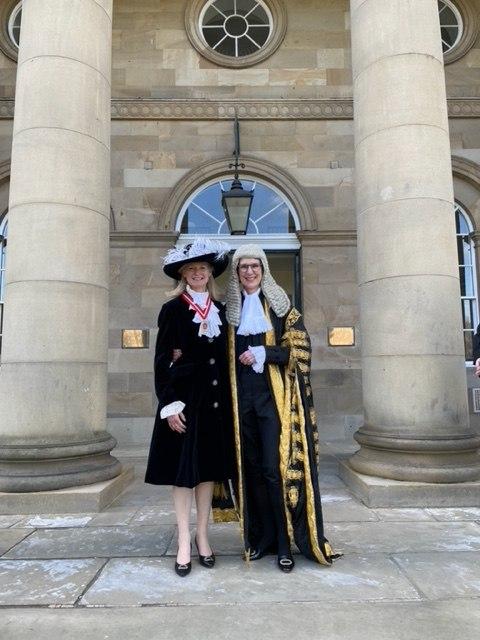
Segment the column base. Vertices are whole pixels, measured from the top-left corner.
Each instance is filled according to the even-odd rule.
[[[72,437],[63,440],[58,438],[54,441],[15,441],[11,440],[0,442],[0,491],[11,493],[24,493],[55,490],[88,485],[113,479],[121,473],[122,467],[119,461],[109,454],[116,445],[116,441],[111,435],[104,431],[88,435],[84,440],[72,441]]]
[[[80,513],[94,513],[102,511],[117,498],[134,479],[134,467],[129,465],[123,468],[120,474],[110,480],[90,485],[53,491],[22,493],[0,493],[0,513],[5,515],[32,514],[57,514]]]
[[[480,436],[472,433],[467,433],[451,436],[435,437],[429,436],[414,438],[408,436],[375,432],[363,427],[353,436],[361,446],[360,450],[349,459],[349,467],[358,473],[393,480],[432,483],[455,483],[474,482],[480,479]]]
[[[357,497],[367,506],[373,508],[415,508],[438,507],[480,507],[480,481],[449,484],[445,483],[439,484],[422,482],[402,481],[388,479],[361,474],[351,468],[350,463],[341,461],[339,465],[339,475],[351,491]]]

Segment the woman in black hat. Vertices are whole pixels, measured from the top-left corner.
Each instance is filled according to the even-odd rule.
[[[178,550],[175,568],[177,575],[186,576],[191,570],[190,512],[194,494],[197,511],[196,542],[200,564],[208,568],[213,567],[216,560],[208,541],[208,526],[214,482],[231,479],[234,468],[234,447],[228,370],[226,356],[226,324],[224,306],[216,302],[214,278],[224,271],[228,264],[228,244],[198,238],[193,244],[169,252],[164,261],[164,272],[179,283],[171,293],[171,299],[163,305],[159,315],[154,369],[156,394],[159,402],[150,449],[145,482],[158,485],[172,485],[178,529]],[[172,363],[174,350],[179,350],[181,356]]]

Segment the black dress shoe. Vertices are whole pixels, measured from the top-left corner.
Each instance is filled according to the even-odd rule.
[[[195,539],[195,544],[197,549],[199,561],[200,565],[209,569],[214,567],[216,558],[215,559],[215,555],[213,552],[209,555],[205,556],[200,554],[198,544],[196,538]]]
[[[293,557],[289,554],[285,554],[283,555],[279,555],[277,559],[277,564],[280,570],[287,573],[291,572],[294,567],[294,562]]]
[[[261,559],[263,557],[268,554],[268,549],[263,549],[259,548],[251,551],[248,557],[250,561],[253,561]]]
[[[181,577],[185,577],[190,573],[191,569],[191,562],[186,563],[184,564],[180,564],[176,562],[175,563],[175,571],[177,575]]]

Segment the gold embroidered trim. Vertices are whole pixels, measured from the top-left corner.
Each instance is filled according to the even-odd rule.
[[[242,538],[245,544],[244,525],[244,494],[242,468],[242,461],[241,440],[239,416],[238,401],[238,394],[236,374],[235,341],[235,329],[231,324],[228,328],[228,336],[229,366],[231,385],[232,402],[235,443],[237,464],[239,493],[238,500],[238,518],[240,525]]]
[[[238,522],[239,518],[238,514],[234,508],[229,509],[213,508],[212,510],[213,520],[215,523],[228,522]]]
[[[318,542],[318,533],[317,529],[314,499],[314,493],[312,485],[311,471],[308,456],[305,456],[304,464],[305,474],[306,503],[307,515],[308,529],[312,551],[315,557],[320,564],[328,565],[330,564],[325,557],[320,548]],[[303,406],[299,403],[299,410],[301,414],[301,431],[303,439],[304,450],[308,451],[308,446],[305,429],[305,417],[303,411]],[[295,393],[300,399],[300,392],[298,378],[295,382]]]

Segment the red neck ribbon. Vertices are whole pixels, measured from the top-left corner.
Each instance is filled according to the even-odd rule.
[[[206,302],[206,306],[203,308],[196,304],[191,296],[187,292],[183,292],[181,295],[182,299],[189,305],[189,307],[196,311],[201,319],[204,320],[206,319],[210,310],[212,303],[212,299],[208,295]]]

